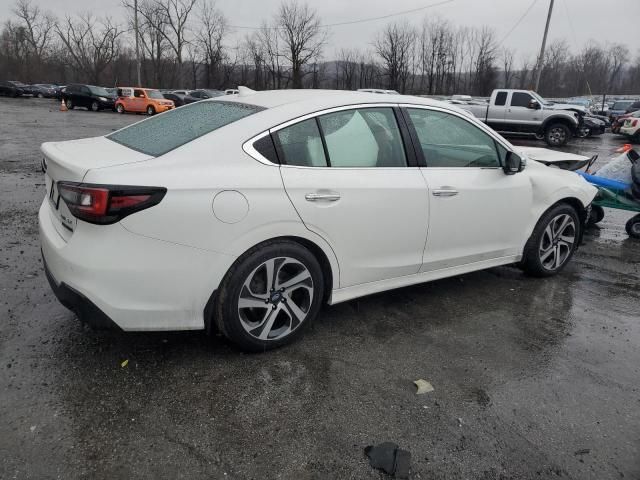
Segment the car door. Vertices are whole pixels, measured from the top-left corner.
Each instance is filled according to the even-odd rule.
[[[76,104],[83,107],[89,108],[92,102],[91,93],[87,86],[83,85],[79,87],[77,98],[78,97]]]
[[[507,91],[497,91],[492,102],[488,107],[487,112],[487,124],[498,130],[503,130],[504,128],[507,107],[506,105],[508,93]]]
[[[337,256],[340,268],[340,288],[414,274],[420,270],[428,221],[428,200],[425,181],[410,151],[405,148],[407,136],[403,137],[393,107],[373,105],[340,109],[302,120],[272,132],[281,162],[281,174],[286,192],[306,227],[324,238],[331,246]]]
[[[525,92],[512,92],[509,100],[505,122],[514,125],[518,131],[536,131],[542,120],[541,109],[529,108],[531,101],[535,100],[533,96]]]
[[[430,271],[521,254],[532,207],[532,187],[527,175],[523,173],[508,176],[501,167],[507,152],[507,146],[489,134],[488,128],[471,120],[463,114],[430,107],[406,107],[405,113],[416,142],[420,145],[419,153],[422,164],[421,170],[428,186],[430,203],[428,235],[424,254],[422,271]]]
[[[132,107],[131,110],[137,112],[141,112],[145,111],[146,107],[146,99],[144,91],[141,89],[134,89],[133,93],[133,97],[130,98]]]

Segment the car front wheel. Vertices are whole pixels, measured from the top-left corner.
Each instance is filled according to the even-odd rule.
[[[214,317],[216,325],[225,336],[243,350],[257,352],[276,348],[292,342],[317,315],[322,303],[324,286],[322,271],[318,261],[310,251],[295,242],[285,241],[277,241],[259,246],[249,251],[238,260],[226,275],[219,290]]]
[[[543,277],[555,275],[563,269],[572,257],[578,245],[581,231],[580,221],[575,209],[571,206],[566,204],[559,204],[546,212],[538,222],[525,246],[521,265],[524,271],[532,276]]]

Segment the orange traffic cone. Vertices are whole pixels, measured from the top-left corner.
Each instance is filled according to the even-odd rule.
[[[616,153],[625,153],[632,149],[633,148],[632,144],[629,144],[627,143],[616,149]]]
[[[65,102],[63,98],[61,101],[60,111],[64,112],[68,111]]]

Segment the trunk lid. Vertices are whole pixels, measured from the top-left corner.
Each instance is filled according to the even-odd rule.
[[[63,239],[69,241],[77,225],[77,220],[70,212],[57,190],[56,182],[62,181],[81,182],[89,170],[137,162],[147,160],[154,157],[129,149],[104,137],[96,137],[77,140],[58,142],[49,142],[42,144],[41,150],[44,155],[42,162],[42,168],[45,174],[46,193],[51,215],[56,229]]]

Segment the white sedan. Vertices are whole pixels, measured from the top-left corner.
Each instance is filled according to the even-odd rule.
[[[45,269],[51,285],[61,302],[89,324],[131,331],[154,330],[218,329],[242,349],[259,351],[290,343],[316,316],[323,303],[335,304],[373,293],[515,262],[532,275],[549,277],[565,267],[580,242],[583,226],[596,189],[572,172],[553,169],[531,160],[490,128],[455,106],[417,97],[341,91],[295,90],[255,92],[241,87],[240,94],[199,102],[150,118],[102,137],[42,144],[47,193],[38,216]]]

